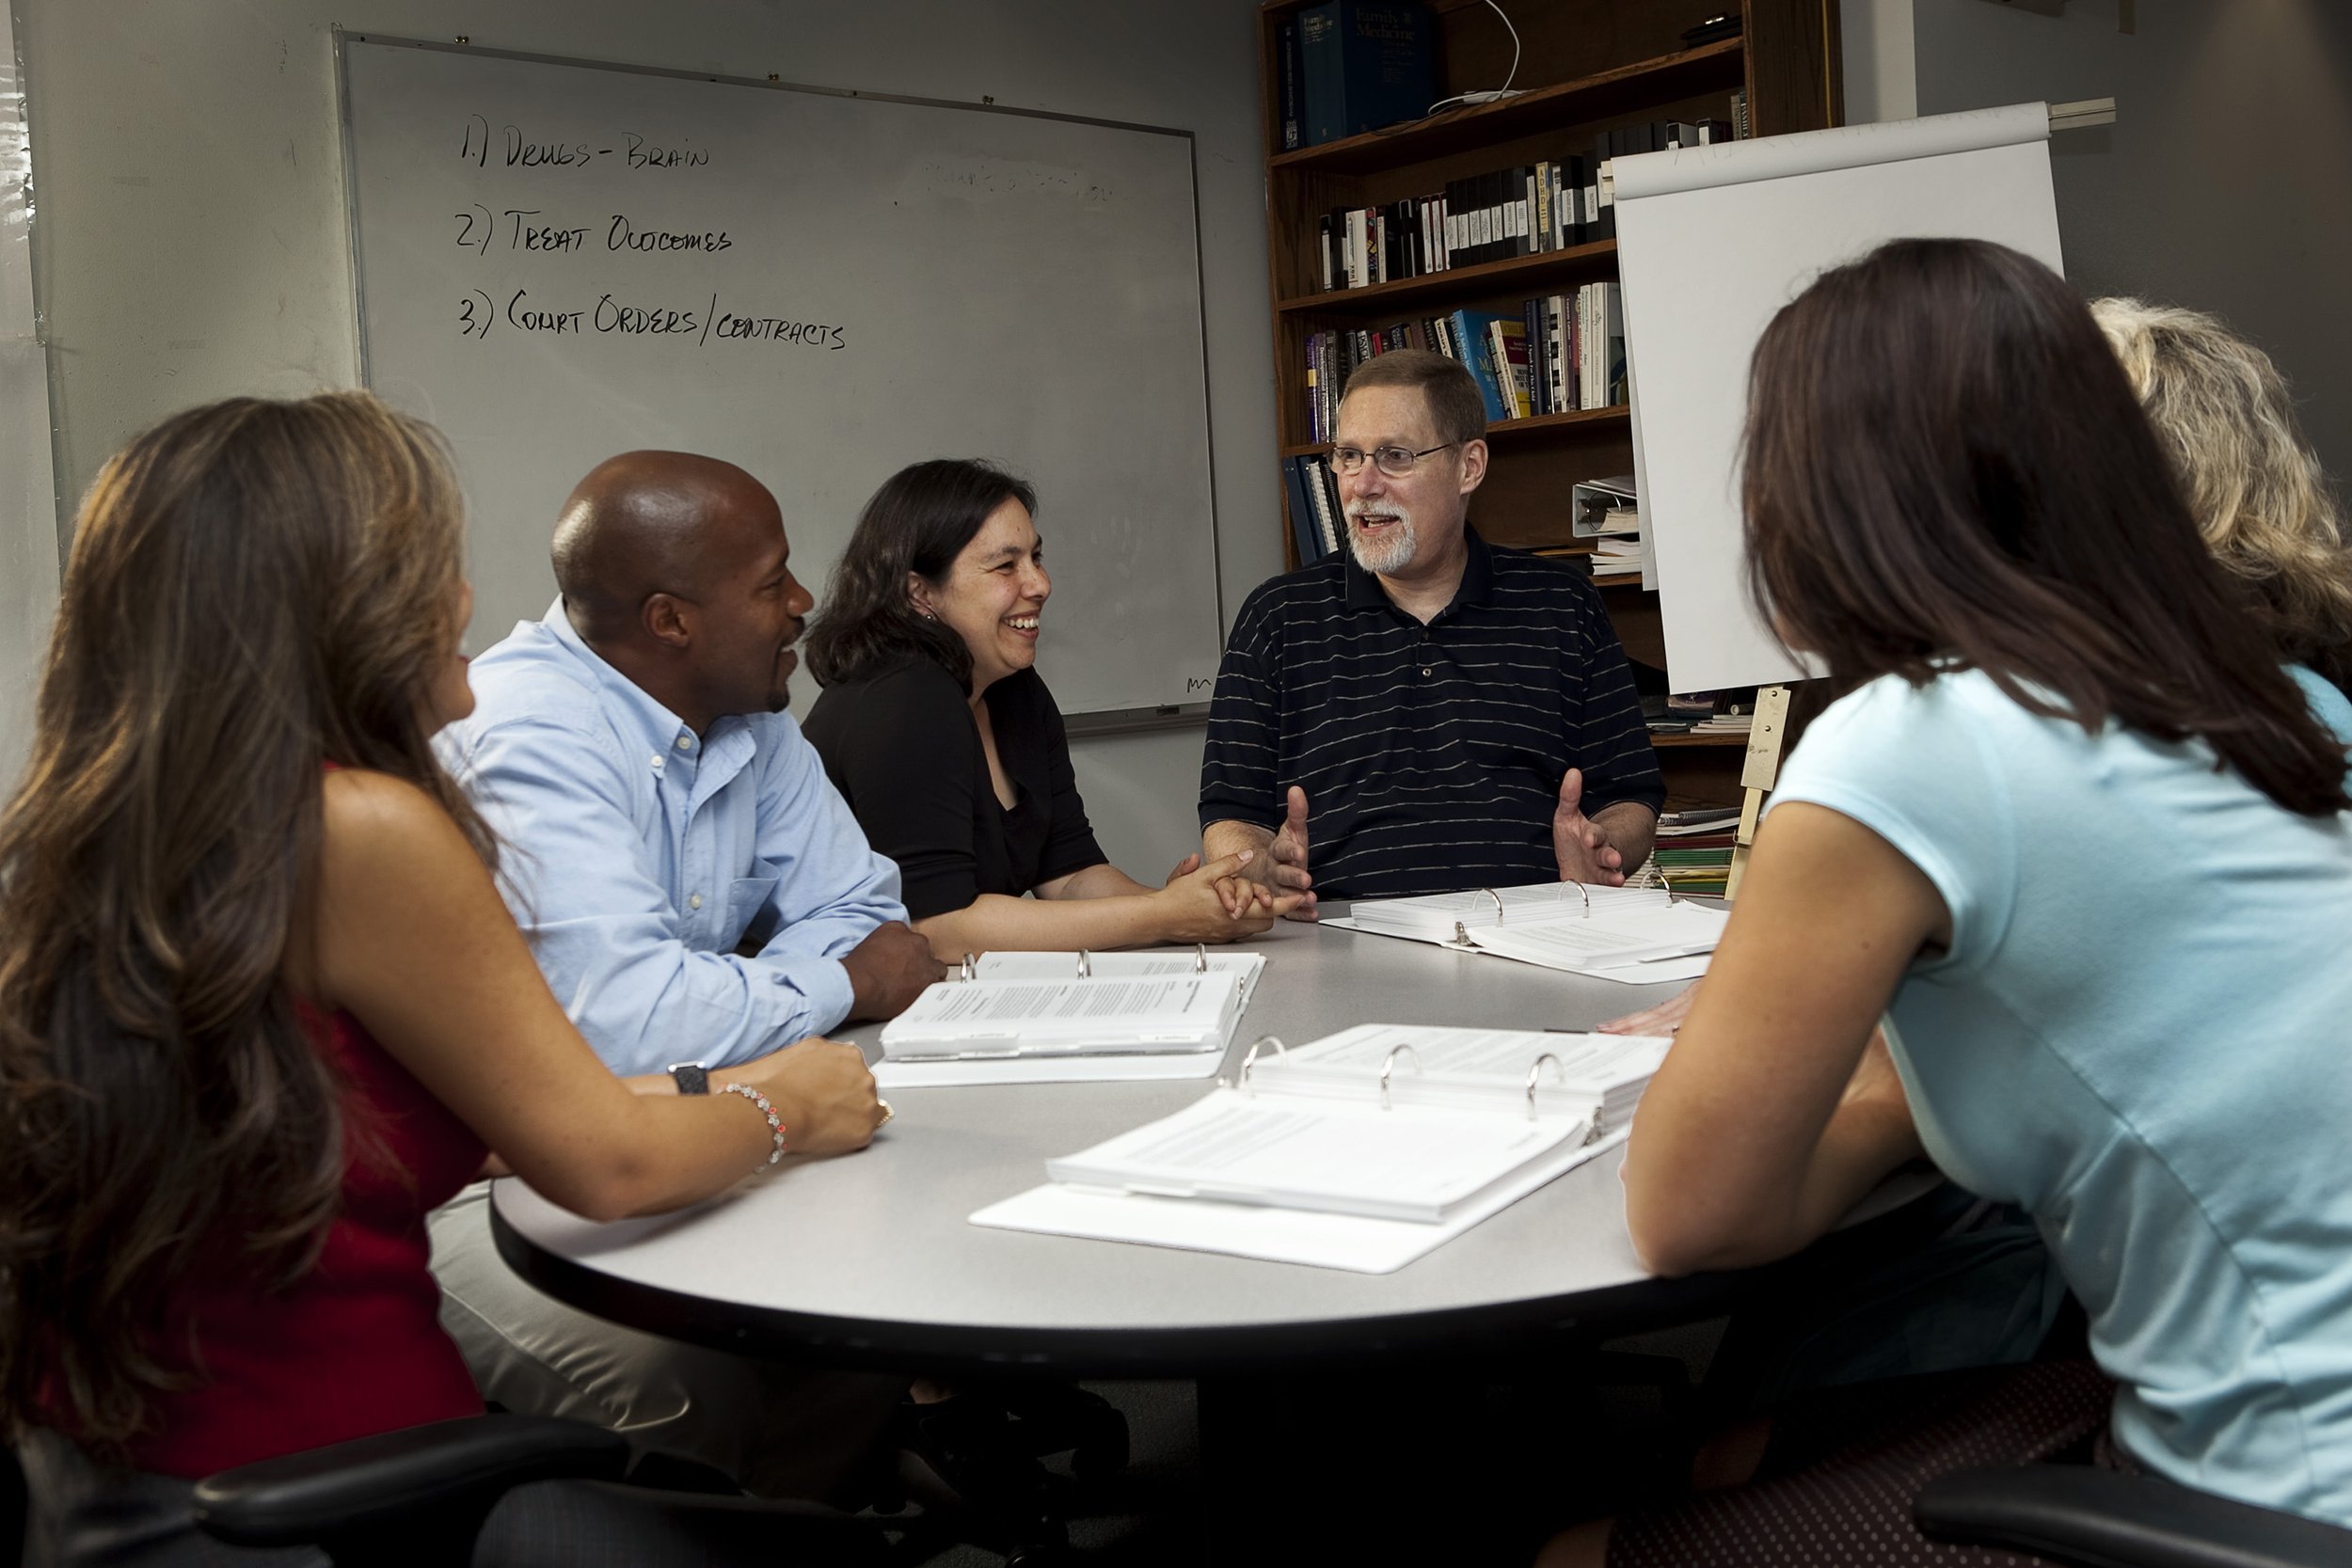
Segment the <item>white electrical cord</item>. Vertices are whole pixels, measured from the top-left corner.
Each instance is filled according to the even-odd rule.
[[[1469,92],[1445,99],[1430,105],[1423,116],[1434,115],[1453,105],[1478,105],[1497,102],[1515,95],[1512,87],[1520,55],[1520,41],[1515,28],[1496,0],[1485,1],[1502,22],[1511,37],[1514,48],[1514,58],[1502,88]]]

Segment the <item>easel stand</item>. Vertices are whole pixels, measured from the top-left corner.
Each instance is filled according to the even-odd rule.
[[[1786,733],[1790,696],[1788,687],[1776,685],[1760,687],[1740,781],[1744,794],[1724,895],[1727,902],[1738,897],[1765,799],[1775,781]]]

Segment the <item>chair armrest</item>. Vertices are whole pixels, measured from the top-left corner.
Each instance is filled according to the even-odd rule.
[[[2298,1515],[2230,1500],[2161,1480],[2076,1465],[2035,1465],[1955,1473],[1931,1481],[1914,1497],[1914,1519],[1922,1533],[1936,1541],[2006,1547],[2084,1568],[2337,1568],[2352,1559],[2352,1532]]]
[[[197,1521],[208,1533],[235,1544],[258,1547],[294,1545],[411,1524],[423,1513],[485,1508],[509,1489],[527,1482],[556,1478],[619,1479],[630,1452],[625,1438],[611,1431],[572,1420],[492,1413],[427,1423],[247,1465],[205,1478],[193,1490]]]

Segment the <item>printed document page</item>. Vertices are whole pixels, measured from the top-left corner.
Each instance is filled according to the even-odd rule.
[[[1434,1224],[1104,1191],[1048,1182],[973,1212],[973,1225],[1048,1235],[1161,1246],[1370,1274],[1392,1274],[1574,1167],[1610,1153],[1624,1139],[1622,1133],[1595,1143],[1561,1145]],[[1628,1243],[1620,1243],[1622,1281],[1645,1276]]]
[[[1661,909],[1594,915],[1590,921],[1573,919],[1550,921],[1538,925],[1466,927],[1470,941],[1483,950],[1525,962],[1574,973],[1597,974],[1648,961],[1708,953],[1718,944],[1729,915],[1725,911],[1682,902]]]
[[[1223,1048],[1240,1016],[1240,973],[1227,969],[1162,977],[1071,979],[1057,981],[997,980],[945,981],[930,986],[881,1034],[885,1056],[895,1058],[1012,1055],[1041,1053],[1204,1051]]]
[[[1200,972],[1232,971],[1241,977],[1241,1006],[1246,1009],[1266,963],[1265,955],[1257,952],[1190,949],[1088,954],[1089,973],[1096,978],[1175,977]],[[977,979],[1055,980],[1074,977],[1076,952],[991,952],[977,959]]]
[[[1286,1095],[1254,1096],[1220,1088],[1187,1109],[1078,1153],[1048,1162],[1047,1174],[1057,1181],[1149,1195],[1264,1204],[1433,1223],[1528,1163],[1565,1143],[1581,1144],[1590,1127],[1590,1116],[1518,1116],[1511,1112],[1400,1104],[1392,1108]]]

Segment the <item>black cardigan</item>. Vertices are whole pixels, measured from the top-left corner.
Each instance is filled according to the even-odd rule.
[[[1000,761],[1016,792],[1016,805],[1006,811],[994,795],[977,729],[963,691],[944,667],[917,658],[824,689],[803,728],[876,850],[899,863],[904,902],[914,920],[964,908],[984,892],[1020,896],[1041,883],[1104,862],[1076,789],[1063,723],[1047,689],[1032,669],[994,682],[985,694]]]

